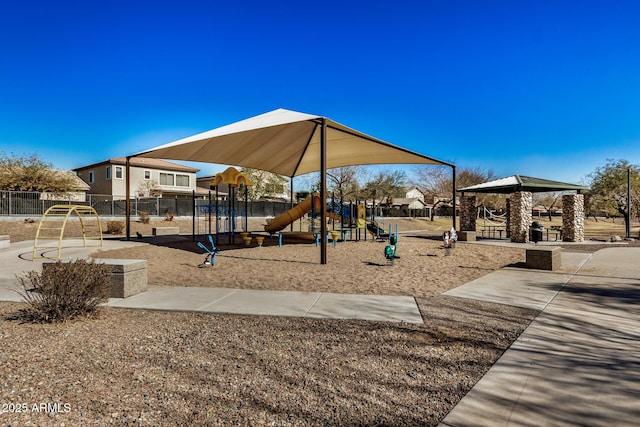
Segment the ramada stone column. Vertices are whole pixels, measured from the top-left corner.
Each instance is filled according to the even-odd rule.
[[[477,215],[476,204],[476,196],[462,196],[460,199],[460,231],[476,231],[476,219]]]
[[[563,241],[568,242],[584,242],[584,195],[580,194],[570,194],[562,196],[562,219]]]
[[[510,213],[510,200],[508,196],[506,199],[506,237],[510,239],[510,226],[511,222]]]
[[[509,222],[511,242],[522,243],[527,243],[529,240],[529,230],[532,220],[532,192],[515,192],[510,195],[509,202]]]

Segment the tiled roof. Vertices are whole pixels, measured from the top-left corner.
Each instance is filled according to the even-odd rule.
[[[159,159],[132,157],[129,164],[133,167],[144,167],[152,169],[158,169],[193,173],[197,173],[200,169]],[[73,169],[75,171],[87,169],[105,164],[126,165],[126,157],[119,157],[117,158],[112,158],[105,161]]]

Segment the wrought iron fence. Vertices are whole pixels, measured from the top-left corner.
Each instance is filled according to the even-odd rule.
[[[77,205],[84,205],[93,207],[100,216],[126,216],[126,200],[107,195],[76,193],[65,193],[61,194],[36,192],[6,191],[2,190],[0,194],[0,216],[41,216],[49,208],[54,205],[64,204]],[[193,200],[189,198],[161,198],[139,198],[131,199],[131,215],[136,216],[143,211],[153,216],[162,216],[170,214],[177,216],[191,216],[193,212]]]
[[[0,195],[0,216],[41,216],[49,207],[59,204],[65,204],[84,205],[93,207],[100,216],[109,217],[124,217],[126,213],[126,200],[108,195],[77,193],[64,193],[60,194],[52,193],[12,191],[1,190]],[[215,201],[208,197],[196,199],[190,198],[171,198],[154,197],[150,198],[131,198],[131,216],[139,216],[140,212],[145,212],[152,216],[192,216],[201,217],[215,212]],[[254,201],[246,203],[236,200],[234,210],[239,214],[242,210],[242,216],[255,217],[279,216],[291,207],[291,203],[283,201]],[[428,216],[427,210],[416,210],[376,207],[375,216]],[[228,206],[226,201],[219,201],[218,206],[218,214],[223,215]],[[371,208],[367,208],[367,215],[371,215]]]

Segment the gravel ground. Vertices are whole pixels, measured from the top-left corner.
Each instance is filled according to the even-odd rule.
[[[94,319],[86,319],[54,325],[21,324],[9,318],[21,307],[16,303],[0,303],[0,378],[1,425],[278,425],[437,425],[489,368],[538,313],[532,310],[443,296],[417,299],[426,324],[416,325],[374,322],[163,312],[106,308]]]
[[[103,308],[96,317],[54,325],[22,324],[12,318],[22,305],[14,303],[0,303],[0,425],[68,426],[137,425],[421,425],[437,425],[510,345],[538,313],[533,310],[439,295],[415,294],[425,322],[421,325],[378,322],[165,312]],[[12,241],[33,239],[37,224],[0,222],[0,234],[10,234]],[[149,235],[151,225],[134,223],[132,231]],[[438,254],[434,248],[422,247],[414,255]],[[445,257],[422,256],[423,262],[445,262]],[[401,262],[408,263],[411,250],[408,239]],[[73,236],[74,224],[70,225],[67,236]],[[411,221],[400,228],[406,230],[414,225]]]

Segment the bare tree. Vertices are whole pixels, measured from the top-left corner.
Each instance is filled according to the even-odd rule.
[[[143,182],[139,184],[138,189],[138,197],[160,197],[162,194],[162,190],[158,184],[157,180],[149,180]]]
[[[541,205],[545,208],[549,221],[552,221],[552,215],[554,208],[562,198],[563,192],[546,192],[544,193],[538,193],[534,194],[533,198],[534,204]]]
[[[451,168],[447,166],[438,166],[426,165],[420,167],[415,170],[415,176],[411,184],[415,186],[427,196],[425,202],[429,201],[431,208],[431,221],[436,208],[441,204],[452,203],[453,179]],[[480,168],[461,168],[457,170],[456,179],[456,190],[462,188],[486,182],[495,179],[495,176],[491,170],[486,171]],[[499,196],[491,195],[481,195],[477,201],[477,205],[484,205],[493,207],[499,203]]]
[[[381,171],[374,175],[363,187],[361,193],[366,198],[370,198],[374,199],[374,209],[375,207],[375,200],[380,200],[384,199],[388,202],[390,198],[397,197],[404,197],[404,193],[407,179],[405,172],[396,170],[397,171]]]
[[[358,180],[358,176],[362,167],[356,166],[347,166],[328,170],[327,173],[329,180],[328,186],[330,190],[335,192],[340,200],[347,201],[354,200],[360,188]]]

